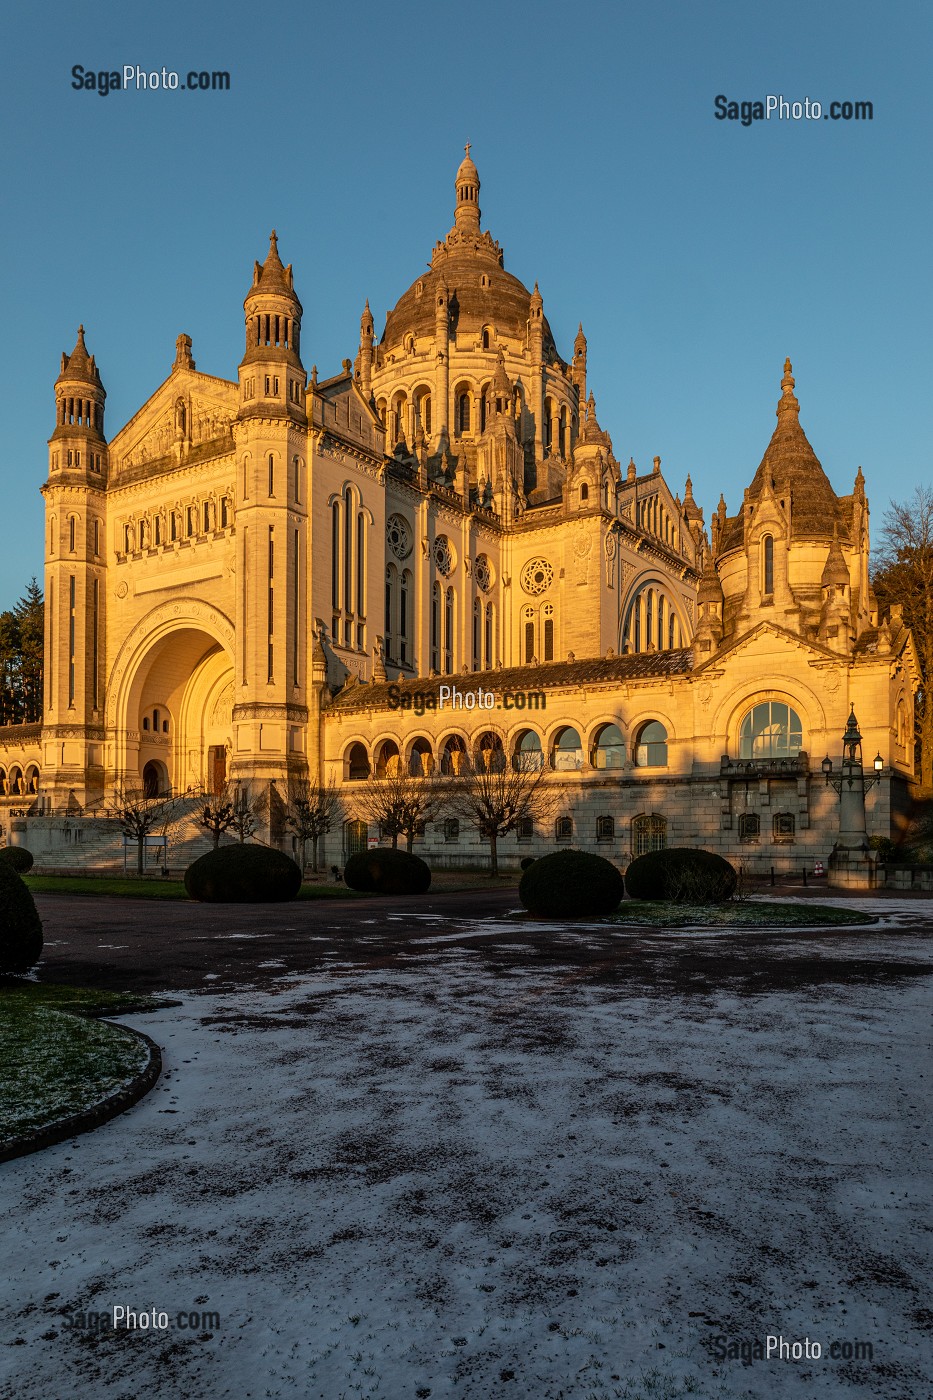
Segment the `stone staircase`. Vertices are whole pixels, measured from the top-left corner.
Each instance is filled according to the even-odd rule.
[[[138,850],[136,841],[126,846],[119,820],[112,817],[45,816],[28,818],[18,823],[13,842],[26,846],[33,853],[35,873],[82,873],[92,871],[131,875],[137,872]],[[212,836],[194,823],[193,816],[203,805],[205,798],[184,796],[177,799],[151,829],[146,844],[144,869],[146,873],[159,874],[165,865],[175,874],[213,847]],[[221,844],[230,844],[230,836],[221,836]]]

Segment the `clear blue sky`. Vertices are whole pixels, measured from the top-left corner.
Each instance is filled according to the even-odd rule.
[[[453,220],[453,175],[468,139],[481,176],[483,221],[504,246],[507,269],[543,292],[546,313],[565,357],[581,319],[589,341],[589,379],[618,457],[647,469],[656,452],[677,489],[689,470],[708,520],[722,490],[734,512],[771,436],[784,356],[792,356],[803,424],[837,491],[848,492],[859,463],[865,469],[876,534],[886,505],[931,479],[931,196],[933,12],[927,3],[631,3],[450,4],[440,0],[272,6],[164,3],[24,6],[7,11],[3,94],[3,382],[8,395],[3,442],[5,546],[0,557],[0,607],[8,607],[42,565],[42,499],[58,360],[83,320],[107,388],[107,429],[111,437],[168,373],[178,332],[190,332],[198,368],[234,379],[243,344],[242,299],[274,225],[304,305],[303,359],[328,374],[357,349],[360,308],[368,295],[380,333],[386,312],[414,279]],[[74,92],[70,69],[119,70],[126,62],[146,68],[230,70],[230,93]],[[718,93],[736,100],[871,100],[874,121],[729,122],[713,117]]]

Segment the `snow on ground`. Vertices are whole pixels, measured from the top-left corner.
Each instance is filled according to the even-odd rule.
[[[258,988],[187,995],[179,1008],[129,1018],[164,1046],[165,1078],[133,1111],[79,1140],[0,1168],[7,1257],[0,1297],[0,1395],[29,1400],[234,1397],[522,1400],[660,1397],[914,1400],[932,1394],[929,1296],[929,978],[841,981],[756,993],[741,985],[678,994],[602,969],[521,963],[519,928],[499,925],[505,957],[495,965],[475,946],[456,947],[421,924],[412,955],[363,966],[355,959]],[[930,956],[913,903],[904,912],[885,906],[886,929],[807,942],[807,954],[913,962]],[[65,1326],[66,1316],[113,1308],[218,1311],[221,1325],[199,1332],[97,1334]],[[872,1343],[874,1361],[716,1361],[713,1338],[762,1343],[769,1333],[789,1341]],[[725,936],[704,934],[698,943],[713,951]]]

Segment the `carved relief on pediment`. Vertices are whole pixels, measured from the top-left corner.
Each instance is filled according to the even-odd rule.
[[[141,466],[165,456],[179,443],[186,448],[230,436],[235,416],[234,410],[207,399],[182,394],[146,425],[140,435],[129,447],[122,459],[122,467],[126,469]]]

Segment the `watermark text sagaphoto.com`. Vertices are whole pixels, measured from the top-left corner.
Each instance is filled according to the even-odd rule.
[[[788,120],[873,121],[873,101],[861,100],[835,100],[825,103],[806,97],[801,100],[788,99],[781,95],[768,94],[763,100],[736,100],[719,93],[714,99],[714,115],[717,120],[738,122],[748,128],[756,121]]]
[[[782,1336],[769,1334],[763,1339],[738,1338],[722,1335],[714,1336],[709,1344],[712,1355],[716,1361],[737,1361],[747,1367],[757,1362],[846,1361],[854,1360],[872,1362],[874,1353],[873,1343],[865,1341],[834,1340],[830,1342],[822,1342],[806,1337],[802,1339],[789,1339]]]
[[[224,70],[189,70],[184,74],[166,68],[148,69],[136,64],[126,64],[120,69],[107,70],[89,69],[76,63],[71,70],[71,87],[77,91],[95,92],[102,97],[120,91],[156,92],[163,91],[230,91],[231,74]]]
[[[471,710],[475,709],[532,710],[544,710],[547,706],[547,697],[544,691],[505,691],[498,700],[493,691],[480,688],[459,690],[455,684],[441,684],[436,691],[404,691],[396,684],[391,684],[388,689],[388,707],[393,710],[411,710],[417,715],[422,715],[427,711],[450,709]]]
[[[141,1309],[123,1304],[114,1304],[110,1309],[100,1310],[76,1311],[66,1314],[62,1323],[66,1329],[80,1331],[164,1331],[173,1330],[199,1332],[214,1332],[220,1329],[220,1316],[219,1312],[190,1309],[164,1310],[151,1305]]]

